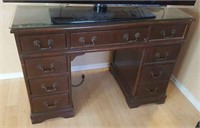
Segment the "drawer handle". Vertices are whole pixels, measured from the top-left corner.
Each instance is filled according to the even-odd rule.
[[[79,39],[79,43],[80,43],[85,47],[87,47],[94,46],[96,42],[97,38],[96,36],[92,36],[91,38],[91,42],[93,43],[88,43],[86,42],[84,37],[80,37]]]
[[[149,92],[148,93],[152,95],[153,94],[157,93],[158,88],[151,89],[147,88],[145,89]]]
[[[58,101],[54,101],[52,104],[45,102],[44,103],[45,106],[49,109],[53,109],[57,107],[58,103]]]
[[[162,77],[163,73],[161,70],[158,74],[155,74],[152,70],[151,74],[152,78],[157,79]]]
[[[176,33],[176,30],[174,29],[172,29],[170,37],[169,35],[168,37],[165,30],[163,30],[161,31],[161,35],[163,39],[169,39],[173,38]]]
[[[130,35],[126,33],[126,34],[123,35],[123,39],[126,40],[126,41],[131,43],[132,42],[137,42],[141,34],[138,32],[136,33],[135,34],[135,39],[134,40],[130,40]]]
[[[35,40],[33,41],[33,45],[40,49],[41,50],[46,50],[51,49],[54,44],[54,41],[52,39],[48,39],[47,43],[48,45],[48,47],[42,47],[41,44],[40,40]]]
[[[57,89],[56,87],[57,85],[56,81],[55,83],[52,83],[52,86],[48,86],[44,84],[41,85],[41,88],[45,90],[45,92],[48,92],[46,93],[51,92],[58,90]]]
[[[155,55],[155,60],[158,61],[163,61],[167,60],[169,56],[169,52],[168,51],[163,54],[159,53],[161,52],[156,52]]]
[[[47,73],[53,72],[55,69],[55,65],[54,64],[50,64],[50,67],[49,68],[45,68],[44,65],[40,64],[38,66],[38,70],[39,68],[42,72]]]

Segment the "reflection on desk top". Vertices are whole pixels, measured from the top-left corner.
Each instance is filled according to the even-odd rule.
[[[81,26],[89,23],[82,23],[78,22],[63,24],[56,24],[52,23],[52,18],[50,17],[57,15],[61,15],[62,11],[64,10],[68,12],[70,14],[69,12],[79,9],[81,12],[91,12],[93,11],[91,6],[87,7],[83,6],[69,6],[65,7],[57,6],[18,6],[16,9],[12,24],[11,23],[10,29],[15,29],[34,28],[43,28],[60,27],[77,26]],[[157,20],[159,21],[166,20],[188,19],[192,19],[192,16],[189,15],[176,8],[169,8],[151,7],[144,7],[145,9],[149,11],[157,17],[150,19],[134,19],[127,21],[106,21],[106,23],[110,22],[114,23],[125,22],[133,22]],[[109,9],[113,9],[117,10],[123,7],[108,7],[108,11],[109,13]],[[125,9],[127,10],[137,8],[139,7],[134,7],[126,6]],[[103,24],[103,22],[99,23],[100,22],[94,22],[91,24]],[[53,12],[50,10],[59,10]],[[78,12],[80,15],[80,11]]]

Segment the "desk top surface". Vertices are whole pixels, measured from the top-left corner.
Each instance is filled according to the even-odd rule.
[[[60,6],[17,6],[13,20],[11,24],[10,29],[17,29],[36,28],[44,28],[63,27],[78,26],[85,25],[85,23],[83,24],[66,24],[56,25],[52,23],[51,18],[50,10],[53,9],[59,9],[62,7]],[[191,16],[180,10],[175,8],[167,8],[151,7],[147,7],[145,8],[149,10],[157,17],[153,19],[151,19],[133,20],[128,22],[155,21],[171,20],[184,19],[192,19],[192,16]],[[70,6],[66,8],[69,9],[74,9],[74,7]],[[118,22],[113,22],[116,23],[120,23]],[[92,24],[96,24],[98,23],[94,23]],[[81,6],[77,7],[80,8],[80,7]],[[86,7],[81,7],[84,8]],[[129,8],[131,7],[126,7]]]

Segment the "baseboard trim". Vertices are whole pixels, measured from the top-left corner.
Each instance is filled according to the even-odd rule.
[[[200,113],[200,101],[199,101],[191,94],[189,90],[184,87],[172,74],[171,79],[171,80],[175,85],[182,93],[192,104]]]
[[[89,70],[96,69],[105,68],[109,67],[109,63],[101,63],[97,64],[86,65],[80,66],[72,66],[71,70],[72,72],[76,71]]]
[[[105,68],[109,67],[109,63],[100,63],[98,64],[85,65],[81,66],[72,66],[71,71],[72,69],[72,72],[76,71],[89,70],[96,69]],[[12,73],[0,74],[0,80],[8,79],[19,78],[23,77],[23,73],[21,72],[15,72],[17,73]]]
[[[19,78],[23,77],[23,73],[21,72],[17,72],[15,73],[10,73],[0,74],[0,80],[8,79]]]

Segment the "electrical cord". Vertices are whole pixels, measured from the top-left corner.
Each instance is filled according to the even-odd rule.
[[[83,73],[81,76],[82,79],[80,83],[75,85],[72,84],[73,87],[77,87],[81,85],[84,81],[85,79],[85,75]]]

